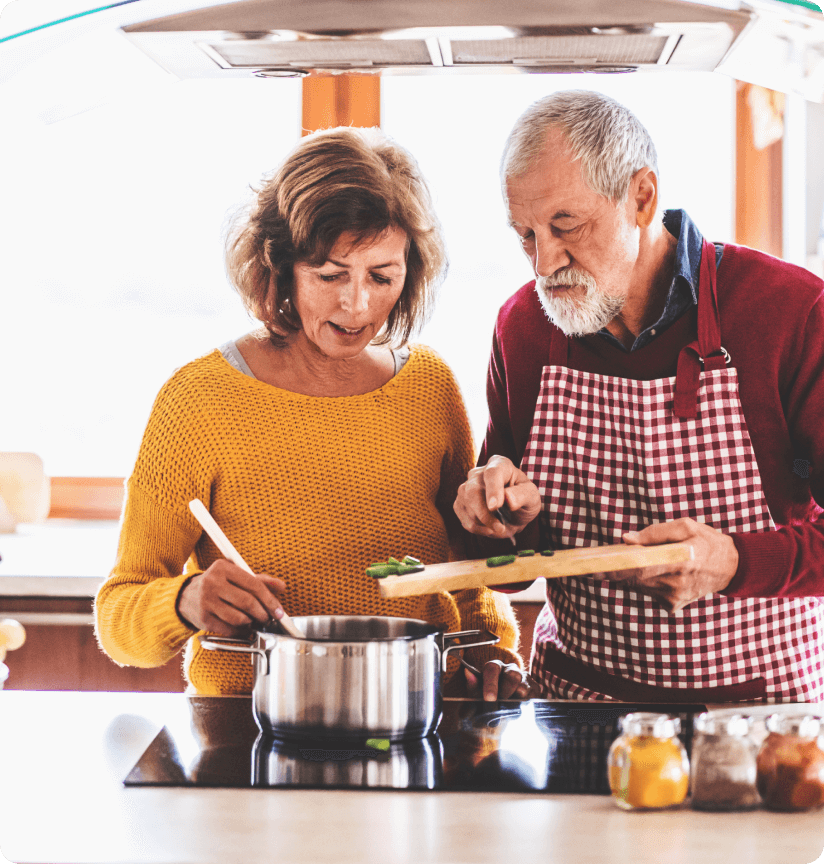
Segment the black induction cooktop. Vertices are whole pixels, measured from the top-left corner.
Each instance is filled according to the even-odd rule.
[[[188,715],[169,719],[125,779],[125,786],[189,786],[249,788],[301,788],[380,789],[608,794],[606,759],[611,742],[619,735],[618,718],[632,711],[656,711],[681,718],[681,739],[690,753],[695,715],[707,709],[702,705],[663,705],[632,703],[575,703],[538,700],[496,702],[445,699],[442,719],[435,733],[424,739],[393,744],[387,751],[328,739],[278,740],[260,733],[253,719],[251,697],[190,697],[187,701]]]

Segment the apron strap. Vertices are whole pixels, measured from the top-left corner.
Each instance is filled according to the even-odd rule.
[[[706,371],[725,368],[730,358],[721,345],[720,319],[717,298],[715,246],[704,238],[703,243],[699,282],[697,320],[698,339],[683,348],[679,355],[676,376],[673,412],[679,419],[696,419],[701,367]]]

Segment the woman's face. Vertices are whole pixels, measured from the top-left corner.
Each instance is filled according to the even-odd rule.
[[[402,292],[406,276],[407,234],[393,226],[376,237],[353,246],[354,236],[347,231],[341,235],[324,263],[318,266],[299,262],[294,265],[294,282],[293,301],[302,323],[302,335],[325,355],[334,359],[349,359],[359,355],[379,333]]]

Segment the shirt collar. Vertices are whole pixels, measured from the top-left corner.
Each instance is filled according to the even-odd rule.
[[[666,210],[663,216],[664,227],[674,236],[678,238],[674,260],[673,275],[662,314],[658,320],[639,334],[630,350],[635,351],[645,346],[683,314],[691,306],[697,304],[700,267],[703,239],[695,224],[684,210]],[[622,350],[627,351],[623,344],[604,327],[598,334]]]

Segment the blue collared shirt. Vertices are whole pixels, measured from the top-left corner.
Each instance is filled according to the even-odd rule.
[[[663,221],[665,228],[678,239],[675,255],[673,279],[669,289],[664,309],[658,320],[639,334],[629,351],[635,351],[645,346],[679,318],[691,307],[697,304],[700,267],[703,239],[695,224],[684,210],[668,210],[664,212]],[[623,344],[605,328],[598,333],[620,349],[627,351]],[[716,266],[720,263],[723,247],[716,246]]]

